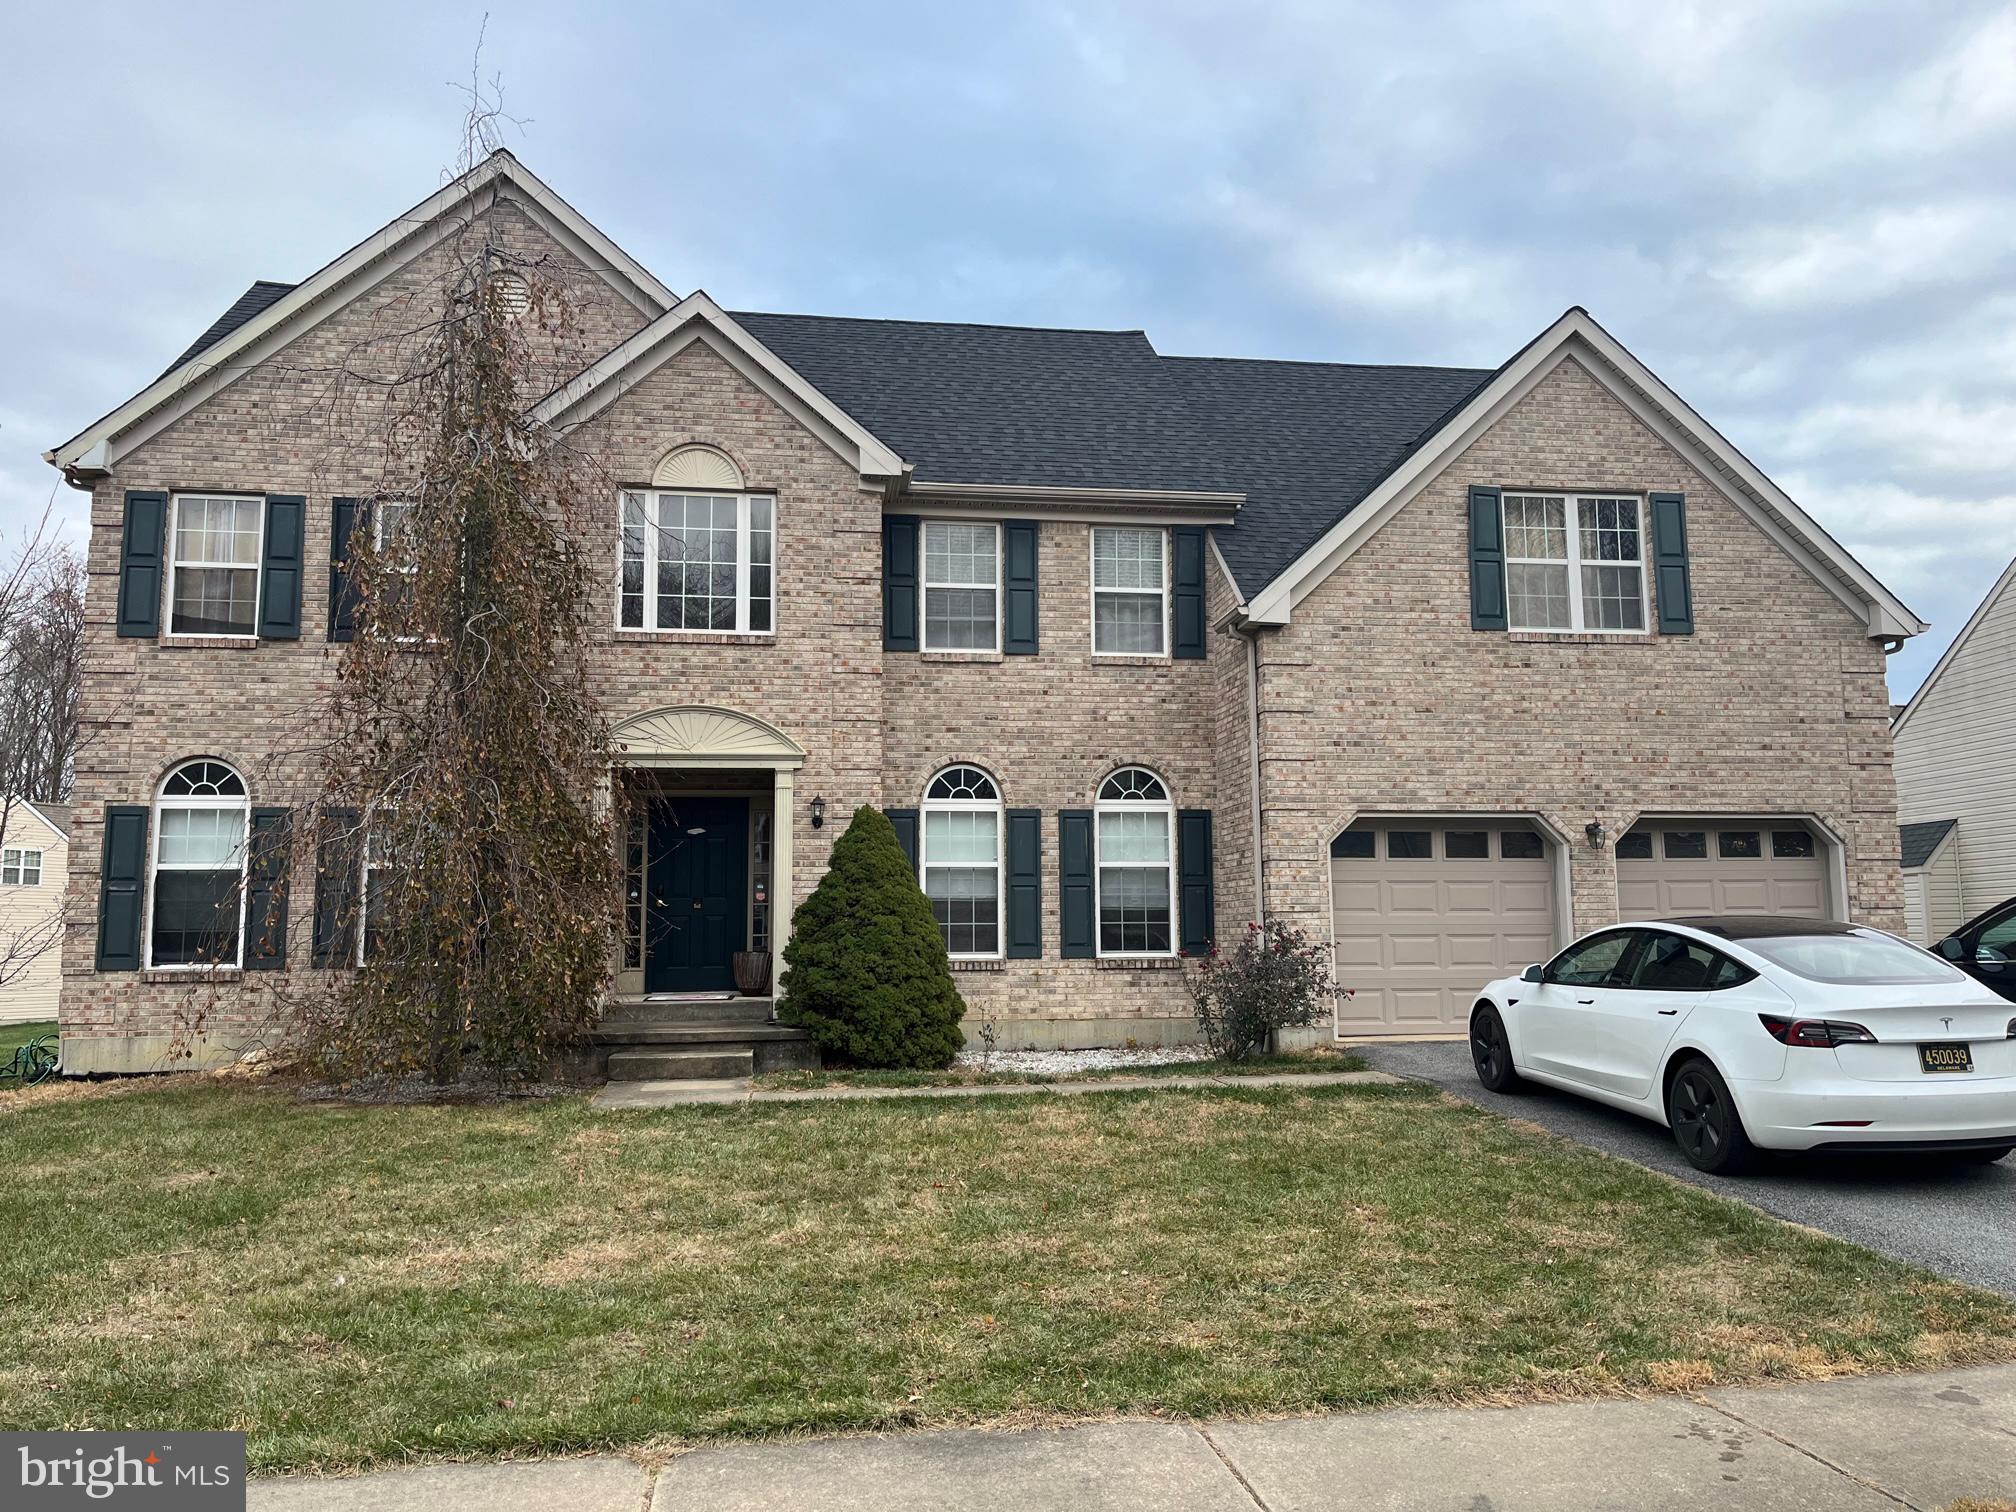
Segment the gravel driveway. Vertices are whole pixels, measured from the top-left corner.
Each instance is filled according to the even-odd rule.
[[[1993,1166],[1956,1166],[1929,1159],[1822,1157],[1772,1158],[1754,1175],[1737,1178],[1707,1176],[1688,1165],[1665,1128],[1573,1095],[1536,1087],[1514,1097],[1488,1093],[1476,1081],[1465,1042],[1421,1042],[1357,1047],[1373,1068],[1426,1081],[1486,1108],[1541,1125],[1552,1132],[1749,1203],[1780,1218],[1807,1225],[1959,1280],[2016,1296],[2016,1154]]]

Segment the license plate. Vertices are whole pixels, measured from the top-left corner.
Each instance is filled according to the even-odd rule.
[[[1935,1043],[1918,1046],[1922,1071],[1926,1073],[1971,1073],[1974,1068],[1970,1044]]]

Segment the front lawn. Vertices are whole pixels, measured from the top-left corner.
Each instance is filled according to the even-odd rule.
[[[1537,1398],[2016,1357],[2016,1306],[1409,1087],[1223,1089],[957,1100],[905,1099],[594,1113],[577,1097],[500,1106],[303,1106],[282,1090],[197,1081],[107,1095],[28,1091],[1,1108],[0,1428],[242,1428],[260,1470],[790,1432],[1129,1413],[1238,1414],[1428,1400]]]
[[[0,1024],[0,1062],[10,1061],[19,1047],[42,1035],[56,1033],[59,1027],[55,1021],[41,1021],[37,1022]]]

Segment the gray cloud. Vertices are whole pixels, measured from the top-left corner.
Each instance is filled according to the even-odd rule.
[[[1039,4],[1009,7],[584,5],[492,4],[487,57],[528,126],[513,148],[668,283],[748,307],[1144,328],[1164,351],[1494,365],[1568,304],[1584,304],[1937,626],[1891,661],[1893,691],[1913,688],[2016,546],[2016,9],[2004,4],[1589,5],[1580,0],[1389,5]],[[254,277],[299,278],[432,188],[454,154],[457,96],[482,9],[359,1],[339,7],[68,5],[13,19],[0,74],[1,187],[18,210],[0,265],[0,529],[12,530],[51,496],[40,452],[131,393]],[[58,490],[76,531],[82,496]]]

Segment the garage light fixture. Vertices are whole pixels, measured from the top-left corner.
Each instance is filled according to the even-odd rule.
[[[1607,832],[1602,820],[1591,820],[1585,827],[1585,834],[1590,849],[1601,849],[1605,841]]]

